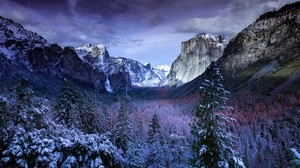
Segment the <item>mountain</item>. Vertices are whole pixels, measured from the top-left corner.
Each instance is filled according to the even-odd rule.
[[[108,52],[103,44],[100,44],[93,46],[90,44],[86,44],[81,47],[76,48],[75,50],[81,59],[82,60],[90,65],[95,69],[101,70],[108,76],[112,74],[125,71],[129,73],[129,77],[132,85],[140,87],[157,87],[161,85],[162,81],[164,81],[166,77],[165,73],[167,72],[163,69],[154,68],[149,64],[145,65],[135,60],[122,57],[114,58],[116,57],[110,57]]]
[[[234,89],[249,87],[258,91],[268,93],[277,93],[294,84],[299,84],[300,74],[300,6],[300,2],[286,5],[277,11],[268,12],[262,15],[252,24],[237,34],[237,36],[231,40],[225,49],[222,58],[218,61],[223,73],[228,80],[227,85]]]
[[[179,86],[192,80],[203,73],[212,61],[216,61],[223,53],[224,48],[227,43],[223,36],[217,36],[209,34],[200,34],[187,41],[181,43],[181,52],[178,58],[172,63],[171,68],[166,80],[165,84],[170,86],[174,85]]]
[[[114,90],[124,89],[126,84],[126,72],[118,71],[110,73],[109,78],[103,70],[95,68],[80,58],[72,47],[61,47],[56,44],[51,44],[43,38],[35,33],[24,29],[21,25],[3,17],[0,17],[0,21],[1,25],[0,30],[0,77],[2,85],[6,85],[15,78],[22,77],[27,77],[34,87],[40,90],[51,92],[59,90],[58,84],[62,82],[64,78],[67,78],[78,82],[85,85],[93,86],[97,83],[99,83],[99,88],[105,91],[108,79],[111,86]]]
[[[277,11],[268,12],[262,15],[253,23],[236,35],[227,45],[222,56],[216,61],[224,75],[226,88],[230,89],[232,91],[237,91],[245,88],[268,95],[276,94],[285,91],[292,91],[300,87],[300,11],[300,2],[290,4],[286,5]],[[192,81],[172,91],[178,95],[184,95],[197,92],[199,85],[205,78],[205,72]]]

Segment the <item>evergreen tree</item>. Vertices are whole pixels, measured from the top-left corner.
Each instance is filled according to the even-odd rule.
[[[157,114],[154,114],[151,120],[150,124],[150,128],[148,134],[148,143],[150,143],[150,144],[156,141],[162,142],[162,138],[160,130],[160,126],[159,119]]]
[[[157,114],[154,114],[151,120],[150,125],[150,129],[148,133],[148,143],[149,153],[147,157],[147,164],[146,162],[147,167],[156,168],[165,167],[164,148],[162,137],[160,130],[160,126],[159,119]]]
[[[190,156],[191,152],[186,139],[184,136],[177,133],[174,133],[170,135],[169,140],[169,144],[168,142],[171,154],[171,162],[170,160],[171,166],[173,168],[183,168],[188,167],[189,161]]]
[[[6,117],[8,112],[5,100],[2,99],[2,97],[0,97],[0,142],[2,142],[2,140],[4,137],[4,132],[6,131],[4,131],[6,127],[6,122],[5,117]]]
[[[136,168],[143,168],[145,164],[145,162],[141,152],[142,148],[142,146],[139,142],[135,141],[136,142],[131,142],[130,141],[128,150],[127,150],[124,158],[126,159],[126,163],[125,167]]]
[[[13,123],[16,125],[18,124],[25,128],[27,130],[31,130],[34,128],[40,128],[44,126],[45,124],[43,120],[43,114],[41,110],[35,107],[38,105],[39,106],[40,105],[38,100],[34,98],[34,92],[31,86],[26,78],[21,78],[16,81],[16,83],[11,87],[10,91],[9,100],[10,98],[9,110],[11,114]]]
[[[113,126],[112,121],[112,117],[108,111],[106,106],[102,106],[102,107],[99,113],[99,122],[100,120],[99,124],[100,132],[103,133],[107,132],[112,130]]]
[[[83,101],[83,105],[82,110],[80,113],[81,130],[86,133],[99,133],[101,132],[100,121],[99,117],[96,112],[96,105],[97,107],[95,100],[86,94],[85,93],[85,98]]]
[[[118,115],[117,120],[116,127],[115,125],[114,135],[115,145],[119,148],[123,150],[123,152],[127,151],[129,143],[130,142],[132,141],[132,129],[130,125],[129,118],[129,111],[130,109],[128,99],[126,96],[122,101],[121,104]]]
[[[56,112],[54,116],[57,122],[57,123],[66,125],[69,128],[79,128],[81,127],[81,123],[80,116],[83,109],[83,107],[80,94],[74,88],[71,83],[66,80],[65,80],[61,88],[59,97],[58,98],[57,103],[55,107]]]
[[[192,126],[191,132],[195,139],[192,144],[192,150],[194,151],[194,155],[191,163],[192,167],[206,167],[210,168],[217,167],[243,167],[242,161],[238,158],[237,153],[233,148],[234,139],[236,136],[230,132],[229,128],[226,124],[226,122],[233,121],[234,119],[227,117],[220,112],[228,110],[232,109],[228,105],[227,107],[226,103],[229,92],[224,89],[222,84],[223,78],[220,73],[218,68],[214,62],[212,62],[211,66],[207,69],[206,78],[200,87],[201,97],[199,104],[195,112],[195,122]]]
[[[6,100],[1,97],[0,98],[0,158],[2,158],[2,153],[5,148],[7,144],[5,144],[5,142],[7,138],[7,128],[8,130],[7,126],[8,112]],[[1,167],[1,163],[0,165]]]

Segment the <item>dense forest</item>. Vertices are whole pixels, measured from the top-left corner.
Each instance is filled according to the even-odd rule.
[[[84,91],[68,80],[64,82],[58,95],[53,99],[37,97],[27,78],[20,78],[7,90],[7,94],[1,94],[1,112],[1,165],[7,167],[127,167],[190,167],[188,166],[199,167],[206,165],[214,167],[297,167],[299,160],[297,151],[300,138],[299,131],[300,109],[299,111],[300,97],[298,92],[281,94],[272,98],[244,90],[230,95],[222,86],[222,76],[219,72],[217,67],[211,66],[218,70],[208,75],[206,80],[199,84],[199,93],[184,97],[169,99],[136,99],[132,91],[119,95],[104,94],[96,91]]]

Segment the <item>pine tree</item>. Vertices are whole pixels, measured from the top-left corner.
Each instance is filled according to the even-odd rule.
[[[99,128],[101,133],[105,133],[112,130],[113,126],[112,121],[112,117],[108,111],[106,106],[102,106],[100,111],[98,115],[99,115]]]
[[[219,70],[214,61],[208,69],[207,68],[206,79],[202,83],[200,87],[201,97],[199,104],[195,112],[195,122],[192,126],[191,132],[194,137],[194,141],[192,144],[192,150],[194,151],[194,155],[191,163],[192,167],[220,167],[224,168],[229,167],[243,167],[242,161],[238,158],[237,153],[233,148],[234,139],[236,136],[230,132],[229,128],[226,124],[226,122],[233,121],[234,119],[227,117],[220,112],[232,109],[226,105],[226,103],[229,92],[224,89],[222,84],[223,78],[219,71]]]
[[[83,109],[82,110],[83,107],[80,94],[74,88],[71,83],[66,80],[65,80],[61,88],[59,97],[58,98],[57,103],[55,107],[56,112],[54,116],[57,122],[57,123],[65,125],[69,128],[79,128],[81,127],[81,123],[80,116]]]
[[[80,112],[80,121],[81,125],[80,130],[81,130],[86,133],[100,133],[101,131],[101,125],[100,127],[101,122],[99,116],[96,112],[96,107],[97,105],[94,98],[93,98],[87,93],[86,92],[84,98],[82,101],[82,109]]]
[[[145,162],[141,152],[142,148],[142,145],[137,141],[133,142],[130,142],[129,145],[128,150],[127,150],[124,158],[126,159],[126,163],[125,167],[136,168],[143,168],[145,164]]]
[[[21,78],[16,81],[16,82],[11,88],[9,97],[10,101],[9,110],[11,112],[12,120],[16,125],[18,124],[25,128],[26,130],[30,130],[34,128],[40,128],[44,126],[43,115],[42,111],[41,111],[37,108],[35,108],[35,104],[37,104],[37,100],[35,103],[33,100],[34,96],[34,92],[31,86],[26,78]]]
[[[154,114],[151,120],[150,124],[150,128],[148,134],[148,140],[149,154],[147,158],[147,164],[146,162],[147,167],[155,168],[164,167],[165,167],[164,153],[164,149],[163,140],[160,130],[160,126],[159,119],[157,114]]]
[[[126,96],[122,101],[121,104],[118,115],[117,120],[117,122],[114,131],[114,135],[115,145],[119,148],[123,150],[123,152],[127,151],[129,143],[132,141],[132,129],[130,125],[129,118],[129,111],[130,109],[128,99]]]
[[[187,142],[186,137],[177,133],[174,133],[170,135],[169,140],[169,144],[168,142],[171,154],[171,167],[177,168],[181,168],[188,167],[189,162],[188,158],[190,158],[190,156],[191,152]]]
[[[156,141],[162,142],[162,138],[160,130],[160,126],[159,119],[157,114],[154,114],[151,120],[150,124],[150,128],[148,134],[148,143],[150,143],[150,144]]]
[[[3,97],[0,97],[0,139],[1,143],[4,135],[4,133],[6,131],[4,131],[6,127],[6,122],[5,118],[6,118],[8,112],[7,108],[6,101],[1,98]]]
[[[5,149],[7,144],[5,144],[5,142],[7,138],[7,128],[8,130],[7,126],[8,112],[6,100],[1,97],[0,98],[0,159],[2,156],[3,149]],[[1,167],[1,163],[0,165]]]

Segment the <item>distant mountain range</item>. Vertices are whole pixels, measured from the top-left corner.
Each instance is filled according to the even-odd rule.
[[[75,48],[75,50],[79,57],[85,62],[89,64],[94,68],[98,69],[102,71],[107,75],[113,74],[124,70],[129,73],[130,80],[133,86],[146,87],[156,87],[160,86],[165,79],[168,72],[168,67],[162,66],[155,68],[149,64],[145,65],[139,62],[132,59],[121,57],[117,58],[109,56],[108,52],[103,44],[99,44],[93,47],[91,44],[86,44],[81,47]]]
[[[4,86],[8,84],[7,81],[11,81],[22,76],[28,78],[35,87],[40,90],[58,90],[58,85],[65,78],[71,79],[84,85],[93,86],[97,83],[100,83],[100,89],[107,90],[106,82],[109,81],[110,87],[116,91],[125,89],[126,83],[130,86],[151,87],[159,87],[166,76],[168,69],[154,68],[149,65],[144,65],[135,60],[124,58],[116,58],[110,57],[108,52],[105,46],[101,44],[94,46],[88,44],[78,48],[68,47],[62,47],[56,44],[51,44],[36,33],[26,30],[19,24],[7,18],[0,17],[0,67],[0,78]],[[54,82],[47,82],[50,80]]]
[[[181,52],[177,59],[173,62],[171,68],[167,66],[163,66],[155,68],[149,64],[145,65],[137,61],[130,59],[121,57],[117,58],[111,57],[103,44],[93,45],[87,44],[77,48],[69,47],[62,47],[56,44],[51,44],[43,38],[35,33],[25,29],[19,24],[12,21],[12,20],[0,17],[0,78],[4,86],[7,85],[7,81],[11,81],[15,78],[22,76],[28,77],[34,86],[41,90],[58,90],[57,83],[61,83],[64,78],[69,78],[84,85],[93,86],[97,83],[102,90],[107,90],[108,84],[111,91],[115,91],[124,90],[126,86],[145,87],[177,86],[176,95],[196,92],[194,91],[198,90],[199,81],[204,79],[206,68],[210,65],[212,61],[216,61],[225,77],[227,87],[234,91],[243,88],[248,88],[269,94],[275,94],[293,86],[299,87],[300,71],[300,10],[299,6],[300,2],[295,3],[286,5],[277,11],[269,12],[261,16],[252,24],[239,33],[232,39],[228,42],[221,35],[200,34],[182,43]],[[54,82],[47,82],[50,80]]]

